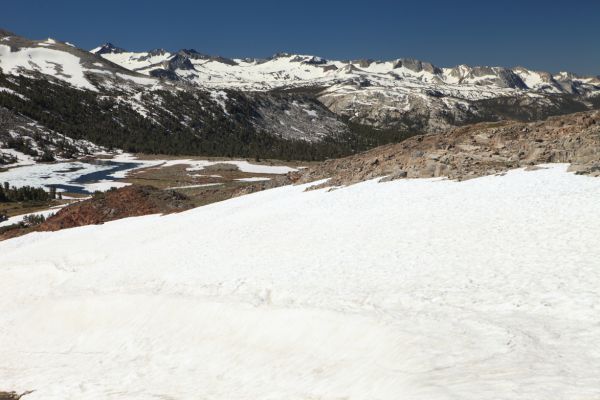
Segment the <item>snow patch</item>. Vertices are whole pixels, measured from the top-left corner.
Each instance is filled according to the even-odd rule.
[[[78,88],[96,91],[98,90],[85,78],[79,58],[69,53],[57,50],[45,48],[22,48],[12,53],[10,46],[0,45],[0,66],[5,73],[16,75],[23,73],[23,71],[33,70],[56,78],[65,81]]]
[[[164,190],[184,189],[197,188],[205,187],[218,186],[223,184],[221,183],[205,183],[207,184],[203,184],[187,185],[183,186],[169,187]]]
[[[131,185],[130,183],[107,180],[100,180],[100,181],[93,183],[83,185],[85,189],[89,192],[101,191],[102,192],[107,191],[113,188],[117,188],[116,189]]]
[[[247,182],[252,182],[267,181],[271,179],[267,177],[249,177],[247,178],[241,178],[235,179],[236,181]]]

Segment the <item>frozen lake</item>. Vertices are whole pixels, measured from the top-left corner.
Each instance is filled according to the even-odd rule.
[[[51,164],[38,164],[14,168],[0,174],[0,182],[7,182],[12,186],[20,187],[25,185],[49,188],[54,187],[66,192],[84,194],[88,194],[101,187],[107,189],[111,187],[111,182],[115,182],[114,187],[124,186],[122,182],[118,182],[117,179],[124,176],[124,172],[141,167],[143,163],[103,160],[89,162],[78,161],[70,162],[63,162]]]
[[[139,160],[133,155],[125,153],[117,156],[111,160],[79,161],[61,162],[49,164],[36,164],[16,167],[4,172],[0,172],[0,183],[7,182],[12,186],[18,186],[55,187],[64,191],[72,193],[88,194],[98,190],[107,190],[113,187],[121,187],[129,184],[118,180],[125,177],[129,171],[140,168],[149,167],[170,167],[176,165],[186,165],[189,173],[197,173],[207,167],[219,164],[227,164],[235,166],[239,171],[247,173],[270,174],[285,174],[297,169],[283,165],[255,164],[242,160],[166,159]]]

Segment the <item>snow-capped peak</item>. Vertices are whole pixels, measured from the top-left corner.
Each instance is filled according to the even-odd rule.
[[[96,54],[100,55],[107,54],[115,54],[124,53],[125,51],[124,49],[114,46],[112,43],[108,42],[104,44],[91,50],[90,52]]]

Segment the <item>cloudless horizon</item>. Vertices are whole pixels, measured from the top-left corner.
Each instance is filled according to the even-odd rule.
[[[486,3],[468,0],[451,2],[435,0],[410,2],[381,0],[361,1],[324,1],[306,0],[294,2],[262,1],[224,1],[207,4],[195,1],[181,0],[172,3],[145,1],[54,1],[31,0],[3,4],[0,16],[0,27],[31,39],[56,38],[89,50],[107,41],[134,52],[160,48],[171,50],[193,48],[203,53],[231,57],[267,57],[280,51],[321,56],[330,59],[380,59],[413,58],[431,62],[442,67],[463,64],[513,67],[520,65],[532,69],[554,72],[567,71],[588,75],[600,75],[600,2],[589,0],[571,0],[568,5],[536,0]]]

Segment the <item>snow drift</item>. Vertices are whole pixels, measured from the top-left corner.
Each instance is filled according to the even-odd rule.
[[[439,179],[366,182],[335,190],[303,191],[304,187],[283,187],[222,202],[174,215],[140,217],[53,233],[38,233],[0,243],[0,358],[0,390],[36,390],[28,399],[337,399],[579,399],[600,397],[600,246],[600,219],[597,214],[600,180],[568,173],[564,164],[533,171],[520,170],[458,183]]]

